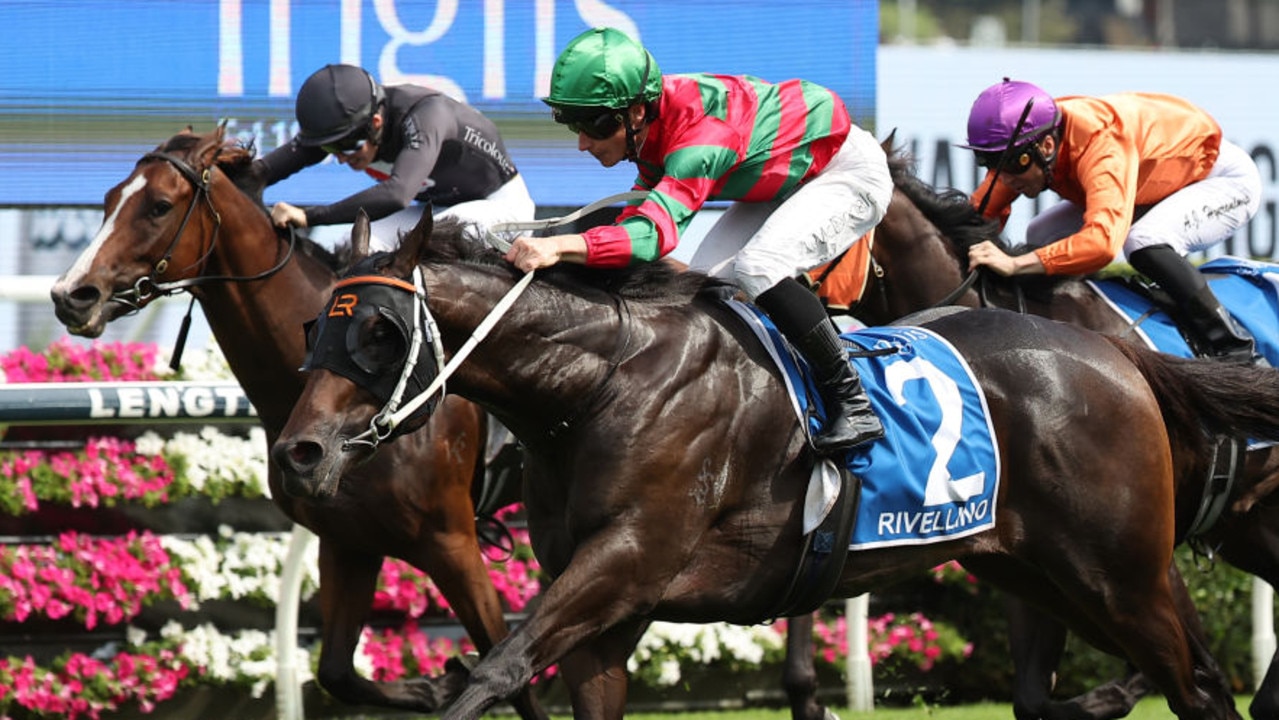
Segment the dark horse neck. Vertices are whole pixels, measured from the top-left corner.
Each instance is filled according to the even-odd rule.
[[[644,345],[652,339],[643,326],[653,315],[651,309],[598,291],[568,292],[536,280],[497,324],[491,335],[484,340],[448,387],[487,407],[527,443],[541,443],[592,422],[610,398],[605,388],[625,364],[644,351]],[[459,347],[515,284],[509,272],[499,267],[447,266],[426,281],[434,296],[467,298],[464,304],[448,303],[435,310],[447,346]]]

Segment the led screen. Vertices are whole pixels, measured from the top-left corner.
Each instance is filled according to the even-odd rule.
[[[8,38],[0,51],[0,206],[100,205],[104,192],[125,177],[138,157],[189,123],[204,132],[225,118],[231,130],[267,151],[292,135],[294,92],[312,71],[331,61],[362,65],[384,83],[411,82],[433,86],[469,101],[496,119],[538,205],[576,205],[628,187],[632,168],[601,169],[590,157],[577,153],[574,137],[554,125],[541,102],[556,54],[575,34],[594,25],[610,25],[629,31],[649,47],[665,72],[750,73],[771,81],[802,76],[836,89],[863,126],[873,122],[878,8],[876,0],[796,0],[691,2],[687,0],[442,0],[436,3],[398,0],[186,0],[117,0],[98,2],[16,0],[0,4],[0,19]],[[302,203],[329,201],[365,186],[368,179],[330,162],[273,187],[266,198]]]

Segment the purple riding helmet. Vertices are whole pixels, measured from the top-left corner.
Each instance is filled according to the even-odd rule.
[[[1052,96],[1030,83],[1015,81],[1005,78],[1003,82],[987,87],[977,98],[968,114],[968,144],[959,146],[977,152],[977,162],[989,169],[1010,146],[1015,151],[1009,153],[1009,165],[1021,160],[1019,168],[1004,169],[1013,172],[1026,169],[1032,157],[1048,170],[1056,157],[1043,157],[1036,146],[1031,146],[1030,152],[1015,152],[1045,136],[1062,121],[1062,114]],[[1024,113],[1025,118],[1017,129],[1013,127]]]
[[[987,88],[976,99],[969,114],[967,132],[968,143],[960,146],[980,152],[1002,152],[1011,145],[1014,148],[1039,139],[1053,129],[1060,121],[1060,113],[1052,96],[1033,84],[1004,78],[1002,82]],[[1034,101],[1019,128],[1013,127],[1026,111],[1027,104]]]

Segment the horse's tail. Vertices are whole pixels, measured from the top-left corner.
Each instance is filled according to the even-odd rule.
[[[1157,397],[1172,443],[1190,447],[1206,447],[1205,431],[1212,435],[1268,441],[1279,441],[1279,370],[1225,362],[1182,358],[1157,352],[1131,342],[1108,336],[1109,340],[1128,357],[1144,376]]]

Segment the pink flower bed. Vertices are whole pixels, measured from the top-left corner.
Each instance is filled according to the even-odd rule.
[[[41,502],[81,507],[111,506],[126,500],[138,501],[149,507],[167,502],[169,489],[174,480],[173,471],[162,456],[137,454],[132,441],[111,437],[90,437],[81,451],[26,451],[0,454],[0,511],[13,515],[39,511]]]
[[[151,712],[158,703],[173,697],[181,683],[191,675],[192,670],[169,650],[161,650],[154,655],[119,653],[107,663],[82,654],[68,655],[53,669],[39,667],[30,659],[0,658],[0,713],[7,713],[6,708],[15,705],[41,715],[76,720],[83,718],[99,719],[104,711],[116,710],[129,702],[135,702],[143,712]]]
[[[36,353],[25,347],[14,350],[0,358],[0,368],[10,383],[75,382],[100,381],[150,381],[160,379],[155,370],[159,350],[154,343],[107,343],[95,341],[87,347],[64,337],[54,342],[43,352]]]
[[[23,622],[34,614],[57,620],[71,616],[81,620],[87,629],[93,630],[101,621],[112,626],[137,617],[145,603],[161,599],[177,599],[184,608],[191,605],[192,597],[183,581],[180,568],[173,565],[159,538],[147,532],[131,532],[124,537],[98,538],[69,532],[61,534],[52,545],[0,546],[0,617],[8,621]]]

